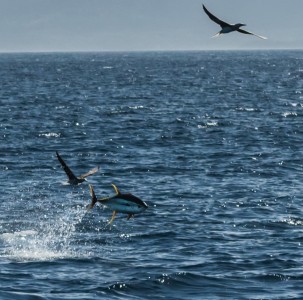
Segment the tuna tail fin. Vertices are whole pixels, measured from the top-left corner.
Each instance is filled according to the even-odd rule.
[[[89,184],[91,199],[92,197],[91,202],[87,207],[88,210],[92,209],[96,203],[98,201],[94,191],[93,186]]]

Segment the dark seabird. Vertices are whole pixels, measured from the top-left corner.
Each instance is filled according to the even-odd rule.
[[[215,37],[219,36],[221,34],[229,33],[235,31],[237,31],[244,34],[247,34],[256,36],[262,39],[267,39],[266,37],[258,35],[248,31],[239,28],[247,25],[240,23],[234,24],[230,24],[226,22],[221,20],[209,12],[204,5],[202,5],[205,12],[211,20],[220,25],[222,29],[215,35],[213,36]]]
[[[113,183],[112,185],[116,193],[114,196],[108,197],[101,199],[97,199],[92,185],[89,185],[90,189],[90,193],[92,198],[91,203],[88,207],[88,209],[92,209],[97,202],[98,202],[112,210],[113,214],[109,224],[111,224],[115,218],[118,212],[128,214],[127,221],[136,214],[144,211],[148,207],[147,204],[137,197],[129,193],[121,193],[117,187]]]
[[[72,184],[73,185],[77,185],[85,181],[86,181],[86,177],[92,175],[98,171],[99,167],[96,167],[84,174],[79,177],[76,177],[69,167],[66,164],[57,151],[56,152],[57,157],[63,168],[65,172],[68,177],[68,183]]]

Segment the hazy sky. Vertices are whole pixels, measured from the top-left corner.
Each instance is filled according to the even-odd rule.
[[[0,52],[21,51],[104,51],[155,50],[192,50],[215,49],[274,49],[287,48],[303,49],[303,20],[302,16],[303,8],[303,0],[256,0],[252,1],[234,0],[0,0]],[[269,40],[263,40],[256,37],[237,33],[232,33],[216,38],[210,38],[219,31],[219,26],[212,22],[202,10],[202,1],[212,13],[232,24],[240,22],[247,24],[245,29],[261,35],[267,36]]]

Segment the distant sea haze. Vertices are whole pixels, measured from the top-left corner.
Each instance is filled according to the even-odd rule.
[[[207,52],[194,52],[4,54],[0,55],[0,134],[1,144],[0,167],[1,194],[0,255],[0,299],[9,299],[233,299],[302,299],[303,258],[302,243],[303,215],[302,211],[303,111],[303,51],[279,51]],[[76,174],[82,174],[96,166],[100,166],[99,172],[88,178],[100,198],[114,194],[112,183],[125,193],[130,192],[146,202],[149,208],[128,221],[126,214],[118,214],[114,222],[108,225],[113,211],[97,205],[88,213],[85,207],[91,202],[88,183],[72,186],[66,184],[67,178],[56,156],[57,150]]]

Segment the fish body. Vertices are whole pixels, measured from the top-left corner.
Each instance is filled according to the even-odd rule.
[[[112,210],[113,214],[111,219],[109,223],[112,223],[117,213],[124,213],[128,214],[128,220],[136,214],[140,213],[147,209],[147,204],[139,198],[129,193],[124,194],[120,192],[118,188],[113,184],[112,185],[116,193],[114,196],[108,197],[101,199],[97,199],[92,185],[90,185],[90,193],[92,198],[91,203],[89,206],[89,209],[92,209],[97,202],[101,203],[104,206]]]
[[[142,212],[147,208],[147,206],[143,201],[138,198],[135,199],[142,201],[142,203],[138,203],[136,200],[135,202],[129,199],[122,198],[120,197],[114,196],[102,201],[100,200],[99,202],[106,207],[114,211],[121,212],[119,213],[136,214]]]

